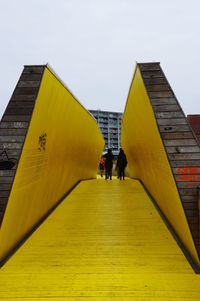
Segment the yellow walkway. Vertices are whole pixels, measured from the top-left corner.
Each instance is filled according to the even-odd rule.
[[[65,200],[4,266],[0,271],[0,300],[65,300],[69,301],[86,300],[121,300],[152,300],[200,300],[200,275],[196,275],[193,271],[155,209],[139,182],[128,179],[121,182],[117,180],[107,181],[99,179],[81,182]]]

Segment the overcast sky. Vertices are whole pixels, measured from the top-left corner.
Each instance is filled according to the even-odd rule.
[[[136,62],[146,62],[159,61],[183,109],[186,114],[200,114],[200,0],[81,0],[0,0],[0,86],[0,117],[1,117],[23,69],[23,65],[30,64],[44,64],[48,62],[82,104],[88,109],[97,109],[123,112]]]

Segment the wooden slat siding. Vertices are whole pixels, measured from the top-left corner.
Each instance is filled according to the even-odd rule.
[[[161,68],[159,63],[150,64],[138,64],[141,72],[142,76],[152,107],[157,123],[158,127],[169,161],[180,196],[183,206],[191,231],[200,258],[200,247],[199,245],[200,237],[199,228],[200,230],[199,220],[197,188],[200,184],[200,148],[196,138],[167,80]]]
[[[162,91],[160,92],[167,91],[167,93],[169,89],[169,85],[167,84],[150,84],[145,86],[149,87],[148,88],[148,91],[151,92],[155,92]]]
[[[159,98],[155,98],[153,99],[152,100],[152,105],[160,105],[162,102],[163,106],[165,104],[176,104],[176,99],[174,98],[161,98],[163,99]],[[183,116],[184,115],[180,116],[183,117]]]
[[[31,115],[5,115],[4,118],[5,123],[7,121],[21,121],[19,122],[24,121],[29,121],[31,117]]]
[[[198,176],[200,173],[200,166],[198,167],[196,167],[188,169],[184,167],[183,166],[182,174],[188,174],[188,173],[193,175],[197,174]],[[176,175],[180,172],[180,168],[172,168],[174,174]]]
[[[189,139],[193,138],[195,141],[193,133],[191,131],[189,132],[175,132],[161,133],[161,137],[165,140],[178,139]]]
[[[22,129],[20,128],[24,129],[27,129],[29,124],[28,122],[15,122],[9,121],[11,122],[1,122],[0,125],[0,129]]]
[[[28,94],[24,95],[19,95],[15,94],[14,96],[13,94],[13,101],[26,101],[24,102],[29,101],[34,101],[35,97],[34,99],[34,94],[32,95],[26,95]]]
[[[15,101],[17,102],[13,102],[10,107],[11,109],[12,107],[12,109],[16,107],[20,107],[24,106],[24,108],[32,108],[33,110],[34,104],[32,102],[20,101]]]
[[[21,149],[16,149],[14,150],[10,150],[8,151],[10,159],[11,158],[19,158],[19,157],[21,153]],[[3,150],[5,149],[0,149],[0,154]],[[12,168],[15,169],[15,168],[16,167]]]
[[[15,136],[13,135],[25,136],[27,131],[27,129],[0,129],[0,135],[3,136]]]
[[[160,125],[170,126],[173,125],[187,125],[187,120],[186,122],[185,118],[168,119],[158,118],[157,120],[157,124]]]
[[[170,91],[159,91],[149,92],[149,96],[152,98],[159,98],[159,97],[161,98],[172,97],[174,96],[173,92],[169,90]]]
[[[167,118],[165,119],[172,118],[179,118],[184,117],[184,114],[181,112],[154,112],[155,116],[158,118],[164,118],[162,119]]]
[[[11,142],[15,143],[16,142],[24,142],[25,137],[23,136],[0,136],[0,142]]]
[[[160,105],[154,105],[154,106],[152,105],[154,113],[155,112],[177,112],[177,111],[179,108],[179,106],[175,104],[173,105],[167,105],[160,103]]]
[[[166,126],[159,125],[160,132],[162,133],[163,132],[165,133],[168,132],[166,133],[171,132],[189,132],[191,131],[189,126],[187,125],[178,125],[180,124],[176,125],[172,124],[170,126],[170,124],[168,125],[164,125]]]
[[[200,152],[196,153],[197,152],[193,153],[188,153],[190,154],[184,153],[186,154],[178,153],[174,154],[168,153],[168,158],[172,160],[179,160],[177,161],[182,160],[200,160]]]
[[[166,149],[168,153],[192,153],[196,152],[199,153],[199,146],[167,146]]]
[[[191,160],[191,161],[189,160],[185,161],[187,160],[182,160],[172,161],[171,159],[170,165],[171,163],[171,167],[178,167],[182,168],[191,167],[198,167],[200,164],[200,160]]]
[[[179,139],[175,140],[165,140],[164,143],[165,146],[197,146],[198,144],[196,140],[192,139]]]
[[[5,148],[10,158],[14,158],[18,161],[20,157],[26,135],[33,110],[34,108],[35,102],[40,85],[45,66],[25,66],[11,98],[0,123],[0,154]],[[12,170],[0,170],[0,224],[1,224],[7,204],[10,192],[14,178],[17,166],[17,163]]]

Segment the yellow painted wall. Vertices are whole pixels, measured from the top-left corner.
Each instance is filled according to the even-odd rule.
[[[44,73],[41,85],[25,142],[19,163],[0,232],[0,259],[2,259],[8,252],[40,219],[56,202],[80,180],[95,178],[99,161],[104,145],[104,141],[96,122],[96,121],[71,94],[55,76],[48,66],[46,67]],[[39,142],[39,137],[46,133],[46,140],[45,151]]]
[[[138,66],[137,66],[129,94],[123,118],[121,134],[121,144],[127,156],[130,176],[141,179],[154,198],[165,215],[168,219],[191,254],[197,263],[199,263],[197,252],[194,245],[192,237],[185,215],[173,176],[165,150],[161,139],[154,115],[147,92],[144,85],[140,71]]]

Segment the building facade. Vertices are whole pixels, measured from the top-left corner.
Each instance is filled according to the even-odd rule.
[[[190,115],[187,115],[187,119],[192,129],[196,136],[199,143],[200,145],[200,114],[194,114]]]
[[[99,127],[104,138],[105,142],[105,147],[104,151],[107,151],[109,147],[110,148],[111,148],[114,155],[118,155],[120,147],[120,143],[121,125],[122,115],[124,114],[117,112],[113,112],[97,110],[89,110],[90,113],[94,116],[97,121]]]

